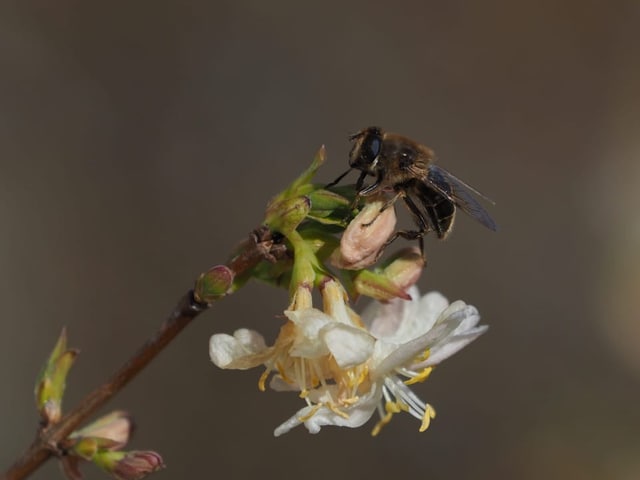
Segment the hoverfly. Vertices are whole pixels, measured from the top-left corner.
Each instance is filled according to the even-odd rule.
[[[457,207],[489,229],[496,231],[498,226],[475,198],[474,194],[489,200],[476,190],[444,169],[434,164],[434,152],[427,147],[399,134],[384,132],[380,127],[369,127],[349,137],[354,143],[349,155],[350,168],[327,186],[334,186],[353,169],[361,171],[356,183],[357,199],[382,192],[391,192],[394,196],[382,207],[381,211],[393,205],[398,198],[402,198],[409,210],[417,226],[417,230],[403,230],[397,232],[388,240],[387,245],[400,236],[407,239],[419,239],[421,251],[424,255],[423,236],[430,231],[434,231],[439,239],[444,239],[451,232]],[[376,181],[364,187],[364,181],[367,176],[374,176]]]

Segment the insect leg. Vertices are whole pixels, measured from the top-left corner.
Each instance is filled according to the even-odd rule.
[[[388,242],[388,244],[400,236],[406,239],[412,240],[418,238],[419,242],[420,251],[424,259],[424,244],[423,237],[425,233],[429,231],[429,223],[422,212],[420,210],[410,196],[404,195],[403,199],[419,228],[419,231],[399,231],[394,234]]]
[[[367,174],[366,172],[361,172],[356,183],[355,188],[358,193],[359,194],[364,182],[364,180]]]
[[[343,173],[337,178],[332,182],[324,186],[326,187],[323,188],[329,188],[339,183],[352,169],[350,167],[350,169]]]
[[[395,204],[395,203],[399,197],[403,196],[403,192],[398,192],[389,200],[381,207],[380,212],[381,213],[385,211],[386,209]]]
[[[367,174],[366,172],[362,172],[360,176],[356,185],[356,189],[358,190],[358,196],[365,196],[369,195],[378,189],[382,181],[382,175],[379,173],[374,183],[361,189],[364,179]]]
[[[367,223],[362,225],[363,227],[367,227],[374,223],[376,221],[380,214],[382,214],[385,210],[391,206],[393,206],[399,197],[403,195],[403,192],[399,192],[390,199],[386,201],[380,209],[378,213],[371,221]]]
[[[351,205],[351,210],[355,209],[359,202],[362,196],[366,196],[376,189],[379,185],[381,181],[381,175],[378,176],[375,182],[371,185],[362,188],[363,183],[365,178],[368,174],[365,172],[361,172],[356,183],[355,190],[356,188],[356,195]]]

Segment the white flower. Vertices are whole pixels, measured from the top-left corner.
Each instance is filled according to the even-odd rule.
[[[362,320],[347,305],[343,290],[337,282],[330,281],[323,288],[323,312],[303,302],[302,307],[284,312],[288,319],[273,347],[267,347],[259,333],[240,329],[233,335],[213,335],[210,344],[211,359],[221,368],[249,368],[263,363],[267,368],[258,385],[264,390],[266,381],[271,372],[277,372],[269,383],[272,389],[280,391],[299,391],[307,405],[273,431],[278,436],[303,423],[311,433],[316,433],[325,425],[357,427],[367,422],[377,409],[381,417],[372,434],[377,434],[381,427],[389,422],[394,413],[405,411],[422,420],[421,431],[427,428],[430,420],[435,416],[435,411],[412,392],[407,385],[427,379],[433,366],[458,351],[485,331],[487,326],[477,326],[479,315],[475,308],[459,301],[450,305],[442,295],[433,292],[420,298],[417,288],[410,289],[410,301],[397,299],[385,304],[375,303],[365,311]]]
[[[404,410],[422,421],[420,432],[427,429],[431,419],[435,417],[435,410],[430,405],[425,403],[411,391],[408,385],[426,380],[431,372],[433,367],[460,350],[487,330],[488,326],[477,326],[480,319],[477,309],[458,300],[450,305],[445,297],[435,291],[420,297],[418,289],[413,286],[409,292],[411,301],[394,300],[386,304],[373,303],[363,314],[363,320],[372,335],[377,338],[370,364],[370,376],[380,387],[382,399],[377,408],[381,418],[371,434],[376,435],[384,425],[390,421],[393,414]],[[400,377],[404,377],[408,379],[403,381]]]
[[[323,425],[358,427],[365,423],[377,409],[381,419],[372,432],[375,436],[396,412],[405,411],[422,421],[420,430],[425,431],[435,414],[434,409],[415,395],[407,385],[426,380],[433,366],[455,353],[483,333],[488,327],[476,326],[480,318],[476,309],[460,301],[450,304],[440,293],[430,293],[421,298],[416,287],[410,289],[411,301],[396,299],[386,304],[374,303],[364,312],[363,320],[375,342],[372,354],[366,364],[366,378],[362,378],[354,390],[360,395],[354,403],[337,412],[321,402],[304,408],[276,429],[275,436],[288,432],[292,428],[303,423],[311,433],[317,433]],[[401,376],[409,379],[403,382]]]
[[[234,335],[220,334],[213,335],[210,340],[210,357],[219,368],[246,369],[263,364],[267,368],[258,385],[263,391],[270,372],[277,372],[270,385],[277,390],[298,390],[309,405],[320,402],[330,404],[334,411],[353,402],[353,377],[362,376],[357,371],[372,355],[375,339],[364,329],[359,316],[347,306],[345,293],[340,284],[334,281],[327,281],[322,289],[324,311],[311,307],[310,300],[293,302],[294,308],[284,312],[288,320],[283,326],[274,345],[268,348],[259,332],[243,329],[237,330]],[[298,300],[306,294],[299,293]]]

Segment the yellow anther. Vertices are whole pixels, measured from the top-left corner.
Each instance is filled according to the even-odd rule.
[[[268,369],[264,371],[260,377],[258,384],[258,387],[260,391],[264,392],[266,389],[266,382],[272,370]]]
[[[430,354],[430,349],[426,349],[422,354],[416,357],[416,362],[414,363],[420,363],[425,361],[429,358]]]
[[[384,417],[379,420],[372,430],[371,435],[375,437],[376,436],[380,433],[381,429],[390,422],[393,416],[393,412],[388,412]]]
[[[333,412],[343,418],[348,419],[349,417],[349,415],[345,412],[341,411],[335,404],[328,404],[324,406],[326,406]]]
[[[436,415],[436,413],[434,409],[431,405],[427,404],[425,409],[425,413],[423,417],[421,426],[419,430],[421,432],[423,432],[428,429],[429,426],[432,419],[434,419]]]
[[[416,383],[423,382],[429,377],[433,369],[433,367],[426,367],[418,374],[403,382],[407,385],[411,385]]]
[[[304,399],[308,397],[309,393],[310,392],[306,389],[302,389],[299,395],[300,398]]]
[[[340,400],[343,405],[349,406],[355,404],[359,401],[359,397],[357,396],[356,396],[349,398],[345,398]]]
[[[399,402],[393,402],[389,401],[385,403],[385,411],[390,414],[399,413],[403,410],[402,408],[402,404]]]
[[[358,385],[362,384],[368,376],[369,372],[369,369],[367,365],[366,365],[361,369],[360,374],[358,377],[357,384]]]
[[[364,382],[368,375],[368,367],[364,366],[360,366],[348,370],[347,372],[346,385],[348,388],[353,389],[359,386]]]

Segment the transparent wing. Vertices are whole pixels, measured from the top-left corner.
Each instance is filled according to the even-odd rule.
[[[497,226],[491,217],[475,198],[473,194],[477,195],[493,203],[472,187],[437,165],[431,164],[429,167],[426,182],[429,186],[437,191],[454,203],[458,207],[485,226],[493,231],[497,231]]]

